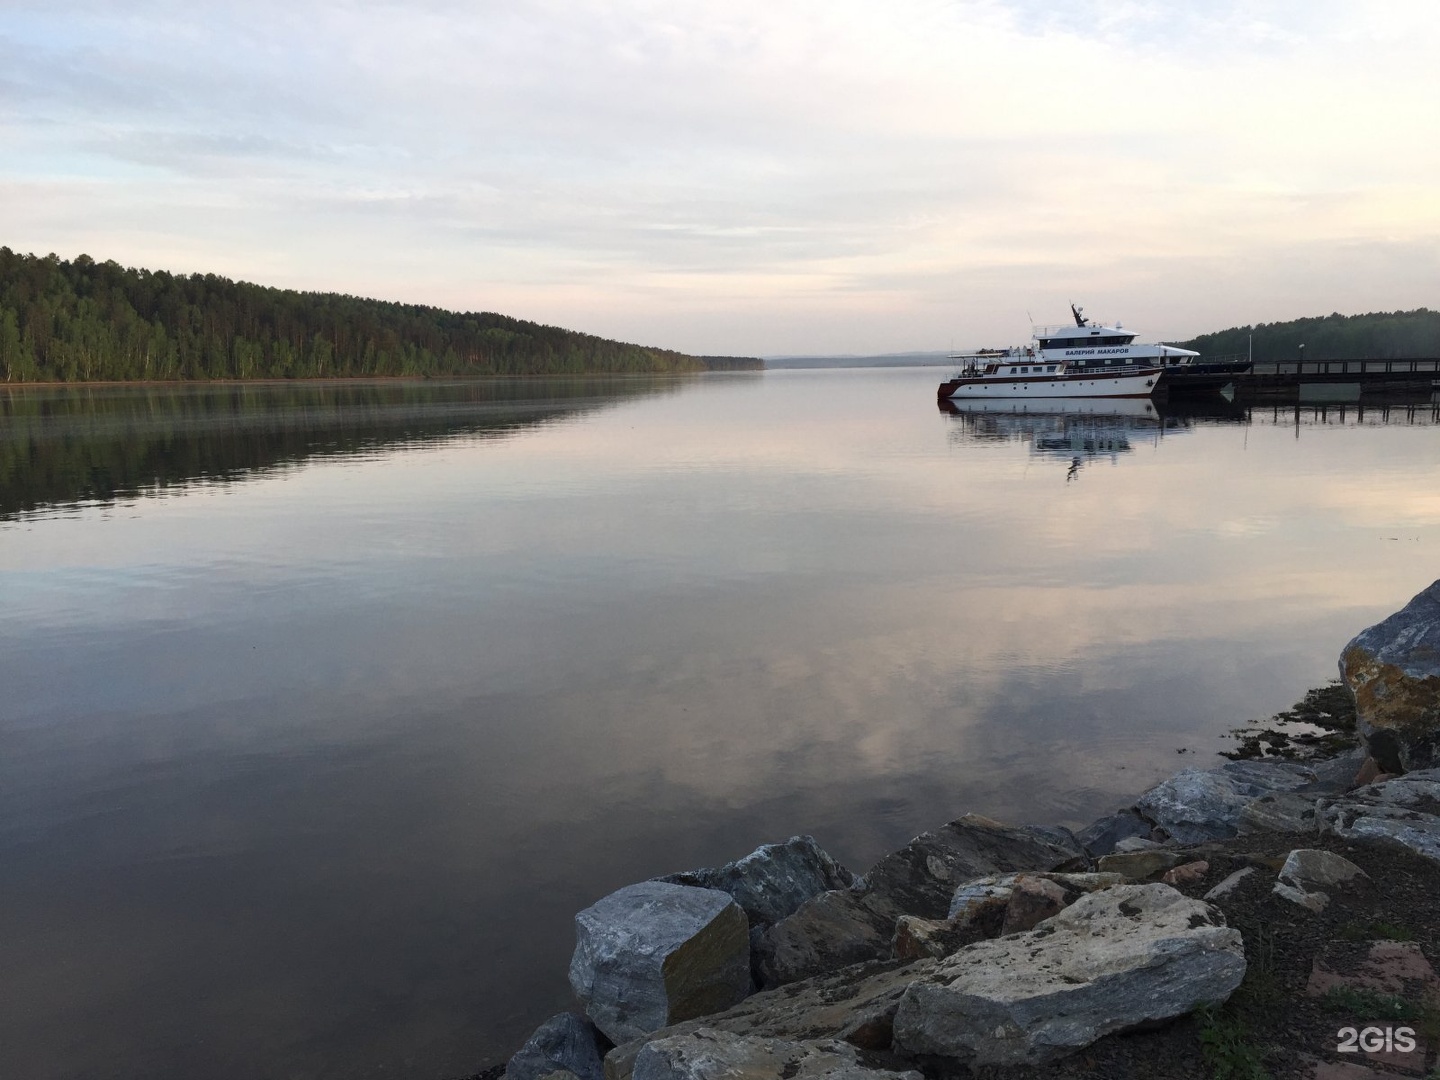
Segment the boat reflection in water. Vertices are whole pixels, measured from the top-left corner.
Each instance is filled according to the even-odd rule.
[[[958,442],[989,443],[1016,441],[1028,443],[1032,455],[1070,465],[1067,480],[1075,478],[1083,464],[1101,457],[1113,459],[1134,449],[1137,444],[1156,445],[1169,434],[1189,431],[1197,417],[1192,407],[1173,410],[1148,398],[1035,398],[1017,401],[1013,399],[969,400],[941,399],[938,407],[957,421],[951,440]],[[1243,419],[1243,413],[1221,398],[1204,415],[1219,421]]]

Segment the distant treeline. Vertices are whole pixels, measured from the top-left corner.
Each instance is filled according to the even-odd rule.
[[[468,313],[340,295],[276,289],[205,274],[181,275],[122,267],[81,255],[72,261],[20,254],[0,246],[0,378],[7,382],[175,380],[683,372],[763,366],[759,359],[702,357],[620,342],[491,313]]]
[[[1253,342],[1253,358],[1258,361],[1299,359],[1303,343],[1305,359],[1385,359],[1440,356],[1440,313],[1424,308],[1414,310],[1346,316],[1338,314],[1234,328],[1203,335],[1181,344],[1208,357],[1249,353]]]

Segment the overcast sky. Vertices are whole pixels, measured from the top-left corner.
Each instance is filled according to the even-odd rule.
[[[18,251],[113,258],[119,263],[509,314],[634,341],[711,354],[868,353],[1016,343],[1031,324],[1065,320],[1071,300],[1156,339],[1309,314],[1440,307],[1440,13],[1433,0],[1132,0],[866,0],[476,0],[392,2],[277,0],[0,0],[0,243]]]

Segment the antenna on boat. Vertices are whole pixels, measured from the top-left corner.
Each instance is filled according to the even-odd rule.
[[[1083,328],[1087,325],[1087,321],[1083,315],[1083,309],[1072,303],[1071,306],[1072,313],[1075,319],[1077,327]]]

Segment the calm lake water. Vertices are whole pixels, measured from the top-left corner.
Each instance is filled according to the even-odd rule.
[[[1012,416],[937,410],[937,369],[764,372],[679,379],[7,392],[0,402],[0,1075],[31,1078],[445,1078],[506,1057],[540,1020],[567,1005],[573,913],[614,888],[655,874],[737,858],[761,843],[807,831],[856,871],[919,832],[971,810],[1015,822],[1084,824],[1183,764],[1212,764],[1229,728],[1272,714],[1332,677],[1342,644],[1440,576],[1440,424],[1434,407],[1235,407],[1218,398],[1186,412]]]

